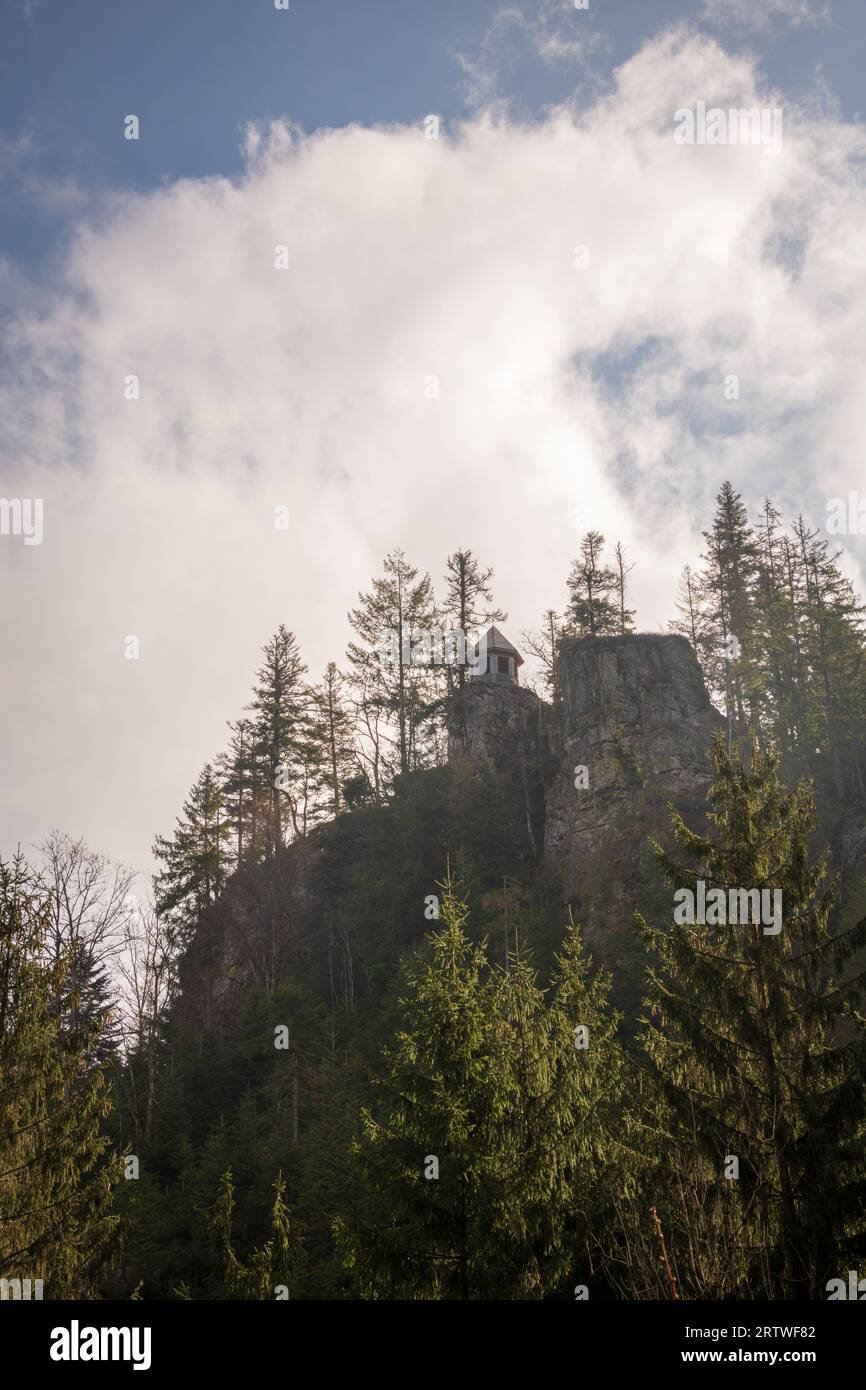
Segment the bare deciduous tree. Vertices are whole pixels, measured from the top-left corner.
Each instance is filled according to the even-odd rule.
[[[126,924],[130,915],[132,890],[136,875],[133,870],[89,849],[82,837],[77,840],[56,829],[38,849],[46,861],[41,875],[52,897],[52,955],[54,959],[83,948],[91,958],[106,962],[123,948]]]
[[[104,1062],[117,1046],[117,1023],[113,1006],[115,963],[124,945],[126,927],[133,909],[132,889],[135,879],[134,870],[88,848],[83,838],[75,839],[55,829],[38,849],[44,861],[39,875],[50,900],[50,928],[45,945],[49,964],[66,963],[58,1005],[69,1027],[73,1029],[82,1021],[100,1018],[101,1032],[93,1053],[94,1062]]]
[[[176,989],[178,949],[177,932],[165,918],[161,918],[152,907],[127,918],[123,952],[118,962],[117,971],[123,985],[121,998],[120,1027],[127,1063],[123,1075],[137,1143],[150,1138],[155,1096],[157,1067],[165,1019]]]

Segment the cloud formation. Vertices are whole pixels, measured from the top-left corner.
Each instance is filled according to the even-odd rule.
[[[566,576],[582,530],[592,525],[629,546],[639,625],[653,630],[671,614],[677,570],[696,555],[718,483],[730,476],[754,505],[769,491],[790,514],[803,507],[820,523],[827,498],[861,485],[864,442],[863,131],[819,112],[799,112],[762,85],[753,64],[684,29],[651,41],[615,74],[613,89],[583,113],[564,107],[526,126],[487,111],[431,140],[420,126],[299,132],[281,123],[248,132],[243,178],[184,180],[144,195],[111,195],[79,230],[48,300],[19,294],[2,330],[2,495],[44,498],[44,544],[0,536],[5,618],[0,750],[5,771],[0,846],[39,839],[54,824],[144,868],[154,832],[167,830],[201,764],[224,745],[224,721],[241,713],[261,645],[281,620],[296,630],[313,676],[345,650],[347,611],[394,544],[437,579],[450,549],[470,545],[493,568],[512,638],[564,601]],[[673,141],[673,112],[701,101],[722,106],[783,106],[783,148],[680,146]],[[126,636],[140,637],[141,660],[124,660]],[[273,527],[278,505],[289,507],[289,531]],[[725,399],[728,376],[739,377],[739,400]],[[139,400],[125,399],[129,375],[140,380]],[[275,269],[278,246],[288,247],[289,269]]]
[[[584,80],[593,75],[592,60],[605,46],[606,41],[587,10],[577,10],[573,0],[530,0],[529,6],[511,1],[497,11],[484,32],[477,53],[458,53],[457,60],[463,72],[465,101],[469,107],[487,106],[503,98],[503,84],[508,65],[523,48],[553,69],[567,67],[573,82],[579,73]]]
[[[832,16],[831,0],[704,0],[698,19],[726,28],[740,26],[756,30],[765,30],[779,24],[786,24],[794,27],[817,28],[829,23]]]

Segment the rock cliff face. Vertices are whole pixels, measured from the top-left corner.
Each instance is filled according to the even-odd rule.
[[[465,687],[461,705],[455,701],[455,714],[450,724],[448,753],[449,763],[464,757],[476,762],[489,758],[497,766],[519,754],[536,761],[539,755],[544,705],[530,689],[512,684],[495,684],[482,681],[469,681]]]
[[[544,838],[544,802],[543,769],[547,738],[546,706],[530,689],[513,684],[497,684],[478,680],[468,682],[461,697],[456,698],[449,723],[448,761],[452,767],[472,768],[485,763],[494,772],[499,794],[520,803],[533,856],[540,857]]]
[[[677,635],[630,634],[623,637],[572,640],[563,647],[558,665],[563,706],[560,735],[560,765],[546,796],[545,856],[560,869],[564,891],[570,899],[578,892],[585,875],[587,857],[632,840],[635,831],[669,799],[679,804],[700,795],[711,781],[710,745],[713,732],[724,723],[707,695],[700,668],[686,639]]]
[[[492,763],[503,782],[510,768],[514,793],[526,797],[533,842],[549,901],[571,908],[597,960],[613,970],[617,1001],[632,1007],[642,991],[643,953],[633,921],[634,910],[662,917],[671,913],[670,892],[661,880],[648,845],[649,835],[668,842],[669,800],[696,826],[703,822],[706,790],[711,780],[710,740],[724,722],[710,702],[699,666],[686,639],[677,635],[629,634],[623,637],[569,640],[562,647],[557,668],[562,701],[558,710],[546,705],[526,689],[513,686],[490,687],[475,681],[467,688],[463,738],[452,737],[451,762]]]

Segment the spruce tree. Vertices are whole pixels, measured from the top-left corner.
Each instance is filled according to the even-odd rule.
[[[810,863],[809,840],[814,821],[812,796],[805,782],[786,793],[778,778],[777,753],[753,743],[750,767],[717,736],[714,744],[715,780],[709,793],[711,833],[695,833],[672,811],[676,838],[696,864],[683,867],[653,841],[654,851],[670,884],[679,890],[722,889],[738,920],[719,925],[690,925],[678,908],[672,924],[654,929],[638,918],[655,957],[642,1032],[656,1099],[643,1118],[648,1133],[655,1131],[661,1162],[657,1205],[665,1221],[668,1246],[681,1297],[823,1297],[826,1284],[866,1250],[864,1127],[866,1040],[861,1010],[866,974],[847,968],[866,939],[866,922],[833,937],[827,929],[836,887],[827,881],[825,860]],[[781,893],[781,928],[754,920],[756,904],[728,898],[729,890],[756,890]],[[701,1203],[676,1200],[684,1192],[701,1195]]]
[[[495,971],[493,1052],[502,1097],[494,1115],[491,1146],[498,1155],[498,1186],[493,1186],[486,1224],[500,1277],[499,1297],[542,1298],[584,1282],[590,1268],[588,1256],[592,1229],[620,1175],[622,1158],[616,1138],[625,1064],[617,1038],[619,1016],[609,1011],[610,977],[602,971],[593,976],[577,927],[571,923],[556,961],[549,991],[540,989],[529,953],[517,946],[506,970]]]
[[[408,965],[401,1003],[401,1028],[393,1047],[386,1052],[387,1073],[376,1085],[381,1101],[374,1110],[362,1109],[362,1136],[356,1148],[360,1174],[374,1206],[376,1223],[341,1232],[341,1241],[362,1297],[477,1298],[479,1281],[484,1279],[485,1255],[475,1226],[477,1190],[486,1178],[483,1129],[489,1118],[489,1085],[497,1085],[487,1066],[491,992],[483,947],[471,943],[464,932],[468,910],[446,884],[441,907],[443,926],[430,940],[431,958]]]
[[[228,748],[217,761],[226,814],[233,824],[234,854],[235,867],[240,868],[245,863],[258,862],[263,856],[260,837],[261,823],[257,813],[261,792],[257,775],[254,727],[251,720],[243,718],[228,724],[231,734]]]
[[[384,558],[384,577],[375,580],[369,594],[359,594],[359,606],[348,614],[351,627],[364,645],[352,641],[347,649],[352,669],[351,682],[358,698],[363,697],[367,727],[360,728],[362,739],[389,737],[395,748],[395,771],[403,774],[429,761],[424,736],[437,709],[436,690],[441,683],[441,671],[432,667],[432,640],[438,623],[430,578],[427,573],[419,579],[417,569],[409,564],[401,550],[397,549]],[[389,773],[388,763],[377,746],[374,776],[378,792],[383,774]],[[375,719],[383,714],[390,725],[390,733],[382,729]]]
[[[39,879],[20,856],[8,864],[0,862],[0,1196],[0,1270],[4,1279],[44,1280],[44,1298],[65,1299],[91,1296],[107,1263],[115,1252],[120,1233],[118,1218],[112,1211],[113,1190],[123,1176],[123,1159],[110,1153],[108,1139],[99,1131],[110,1106],[102,1069],[93,1059],[103,1021],[78,1013],[76,1027],[66,1027],[56,1002],[69,977],[69,960],[46,961],[53,917],[50,899]]]
[[[239,1258],[233,1240],[234,1189],[231,1168],[222,1175],[218,1196],[209,1216],[209,1224],[213,1239],[222,1257],[222,1284],[220,1295],[223,1299],[268,1301],[292,1299],[297,1296],[302,1260],[301,1241],[285,1198],[286,1188],[281,1171],[274,1182],[270,1237],[262,1246],[254,1249],[246,1259]]]
[[[780,766],[791,779],[811,774],[811,752],[806,715],[807,688],[801,638],[802,616],[800,596],[789,587],[793,574],[791,544],[781,529],[782,515],[767,497],[764,503],[759,531],[760,551],[754,632],[757,659],[749,670],[748,703],[756,712],[762,728],[770,733],[780,750]]]
[[[56,999],[64,1035],[101,1019],[103,1029],[92,1045],[92,1063],[102,1066],[117,1049],[116,992],[109,969],[120,954],[130,917],[134,871],[90,850],[84,841],[54,830],[38,849],[45,862],[41,874],[50,899],[52,919],[48,959],[51,963],[63,958],[67,971]]]
[[[334,662],[328,662],[322,680],[313,693],[317,733],[322,750],[321,780],[326,792],[328,810],[334,817],[343,810],[343,785],[348,778],[356,774],[356,765],[352,736],[352,715],[347,699],[344,679]]]
[[[381,1104],[363,1112],[363,1134],[357,1148],[361,1176],[372,1206],[366,1220],[341,1226],[341,1241],[362,1296],[463,1299],[544,1297],[561,1290],[582,1267],[582,1243],[611,1149],[612,1112],[620,1082],[615,1020],[606,1015],[607,980],[589,981],[576,932],[567,939],[549,1001],[524,951],[513,951],[507,970],[489,967],[485,947],[467,939],[467,908],[450,881],[443,885],[442,928],[430,938],[430,955],[408,966],[398,1035],[377,1088]]]
[[[207,763],[185,802],[171,838],[156,836],[153,853],[163,866],[153,881],[158,912],[169,916],[180,929],[187,933],[221,892],[226,877],[227,841],[232,833],[232,825],[225,812],[222,788],[212,765]]]
[[[568,583],[570,594],[569,615],[576,637],[594,637],[616,633],[621,627],[621,615],[613,595],[617,592],[618,580],[616,571],[603,563],[602,555],[605,539],[601,532],[591,531],[582,538],[579,559],[574,561]]]
[[[446,620],[446,630],[457,630],[469,644],[471,630],[507,619],[505,611],[493,605],[492,568],[482,570],[477,559],[471,550],[458,549],[448,557],[446,563],[444,613]],[[466,665],[458,664],[456,674],[457,689],[462,692],[466,678]]]
[[[866,793],[863,762],[863,728],[866,717],[866,653],[864,649],[864,606],[857,601],[852,586],[837,567],[841,552],[830,555],[828,542],[807,528],[801,516],[794,528],[802,575],[803,641],[805,661],[811,677],[814,740],[831,769],[835,795],[841,800],[847,793],[862,796]]]
[[[711,691],[723,697],[731,737],[740,737],[755,724],[755,713],[748,704],[749,670],[761,661],[755,649],[754,633],[757,611],[758,574],[758,546],[742,499],[729,482],[724,482],[717,497],[717,507],[711,529],[703,533],[706,544],[701,589],[704,623],[711,645],[707,653],[705,671]]]
[[[67,972],[62,981],[55,1005],[58,1011],[62,1037],[76,1035],[89,1038],[89,1066],[103,1067],[116,1056],[120,1043],[120,1036],[116,990],[105,962],[83,942],[78,941],[70,947],[65,957]]]
[[[256,674],[252,700],[247,708],[252,713],[259,782],[263,783],[267,798],[266,852],[271,856],[284,844],[287,821],[291,822],[296,831],[298,786],[303,777],[304,758],[300,755],[308,734],[306,721],[308,693],[302,680],[307,668],[303,663],[295,636],[281,624],[274,635],[263,647],[263,662]]]

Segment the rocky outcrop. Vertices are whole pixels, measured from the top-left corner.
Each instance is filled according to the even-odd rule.
[[[613,975],[615,1001],[633,1020],[644,989],[645,956],[633,919],[636,909],[658,924],[671,918],[672,897],[649,848],[650,835],[673,849],[668,802],[672,802],[692,828],[705,826],[706,793],[712,777],[711,740],[724,721],[709,699],[698,663],[683,636],[633,634],[563,643],[557,673],[561,698],[555,708],[515,682],[469,681],[449,712],[449,767],[426,769],[398,779],[386,804],[355,808],[274,857],[235,876],[198,931],[183,968],[179,1020],[190,1032],[236,1028],[249,998],[288,977],[302,980],[313,996],[350,1012],[361,1005],[373,1009],[390,985],[389,964],[414,948],[429,927],[424,908],[450,861],[469,864],[487,884],[505,880],[527,890],[549,936],[533,939],[539,955],[559,949],[568,907],[583,927],[591,952]],[[841,877],[841,911],[848,921],[866,891],[866,835],[860,810],[828,803],[823,806],[816,850],[832,846],[832,862]]]
[[[615,1001],[632,1013],[642,995],[645,957],[633,918],[637,909],[658,922],[671,914],[670,892],[660,876],[649,846],[650,835],[670,845],[668,802],[673,802],[689,823],[699,828],[704,822],[707,789],[712,777],[710,748],[713,734],[725,722],[710,702],[696,658],[685,638],[677,635],[630,634],[623,636],[568,641],[562,648],[557,671],[562,698],[558,722],[558,764],[546,790],[545,874],[553,890],[584,928],[587,942],[596,958],[613,972]]]
[[[533,761],[539,760],[543,704],[531,689],[513,684],[498,684],[478,680],[467,682],[462,695],[455,697],[449,728],[448,758],[451,763],[463,756],[476,763],[489,758],[496,767],[509,762],[519,754]]]
[[[662,800],[690,798],[707,787],[711,779],[710,745],[713,732],[724,722],[709,700],[698,663],[686,639],[678,635],[630,634],[625,636],[575,640],[565,643],[558,662],[562,704],[561,766],[548,793],[545,852],[561,866],[568,894],[580,881],[583,857],[629,835],[630,826],[643,820],[646,808]]]
[[[514,682],[469,681],[449,712],[449,766],[408,774],[384,805],[358,808],[319,828],[272,859],[235,875],[216,906],[201,922],[182,968],[182,997],[177,1022],[189,1032],[236,1029],[249,999],[288,977],[303,980],[314,996],[351,1011],[363,999],[373,1006],[384,983],[382,959],[412,949],[428,926],[424,913],[426,895],[436,892],[450,853],[467,852],[482,874],[497,882],[504,874],[533,892],[550,915],[557,945],[570,906],[597,960],[613,971],[616,1002],[631,1008],[642,993],[643,957],[632,919],[635,908],[658,920],[670,914],[670,900],[648,849],[648,835],[666,839],[669,799],[696,826],[704,814],[712,732],[723,722],[710,702],[692,650],[680,636],[632,635],[566,642],[557,672],[563,700],[557,710]],[[587,768],[588,787],[575,787],[575,767]]]
[[[543,768],[547,742],[545,705],[532,690],[512,682],[499,684],[482,680],[468,681],[462,694],[454,697],[449,722],[448,761],[459,774],[484,764],[493,775],[498,793],[520,807],[533,857],[540,858],[544,840],[544,803]]]

